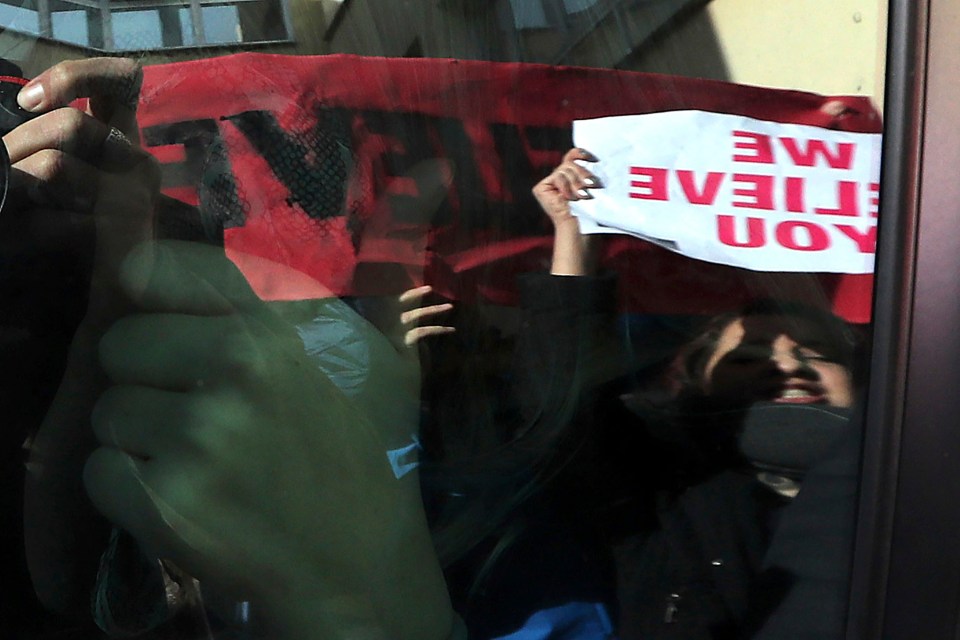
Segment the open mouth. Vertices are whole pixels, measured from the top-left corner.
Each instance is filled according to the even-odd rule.
[[[780,390],[778,394],[773,398],[773,402],[785,404],[818,404],[826,402],[826,398],[822,392],[804,387],[788,387]]]

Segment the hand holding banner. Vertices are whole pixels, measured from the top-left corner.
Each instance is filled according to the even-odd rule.
[[[300,286],[307,278],[337,295],[391,295],[426,282],[447,299],[469,302],[480,298],[501,305],[516,304],[515,275],[545,267],[553,243],[530,189],[553,169],[572,145],[571,121],[644,114],[675,117],[687,109],[806,126],[817,135],[793,133],[799,155],[811,152],[805,141],[821,139],[824,151],[837,152],[835,132],[880,132],[880,117],[867,97],[834,97],[699,79],[601,69],[457,60],[246,54],[145,67],[143,97],[138,113],[145,148],[155,154],[163,168],[165,193],[194,206],[202,200],[230,255],[256,256],[239,266],[259,296],[268,300],[296,300],[316,294]],[[871,275],[823,273],[812,280],[798,274],[769,275],[695,260],[622,234],[603,243],[602,267],[622,274],[622,308],[641,313],[705,313],[722,310],[756,297],[770,282],[796,299],[828,298],[839,315],[857,323],[869,320],[872,285]],[[682,158],[636,160],[632,166],[686,170],[667,175],[676,188],[704,198],[717,188],[713,235],[717,235],[718,214],[731,215],[736,242],[750,243],[750,219],[776,213],[730,203],[761,201],[769,182],[732,179],[732,174],[768,175],[771,164],[733,161],[732,130],[760,132],[742,120],[709,146],[702,131],[691,135],[689,124],[654,127],[664,135],[686,136],[696,149],[713,150],[727,165],[692,165]],[[810,211],[788,214],[800,222],[835,222],[858,230],[867,246],[871,243],[870,216],[831,216]],[[412,169],[423,163],[449,167],[439,209],[413,206],[437,184]],[[804,225],[761,223],[765,241],[809,242]],[[807,196],[806,208],[838,208],[838,203]],[[826,228],[832,243],[855,242],[839,228]],[[304,273],[304,278],[279,277],[269,264]],[[647,143],[626,148],[675,150],[673,143]],[[769,132],[773,154],[788,153],[776,133]],[[675,248],[681,237],[657,239],[662,247]],[[663,201],[632,199],[646,211]],[[656,186],[656,175],[628,178]],[[591,144],[582,144],[607,162],[611,159]],[[718,187],[709,172],[729,174]],[[758,248],[738,248],[739,254],[763,253]],[[823,251],[809,251],[818,268]],[[732,194],[732,189],[757,192],[755,196]],[[695,211],[709,214],[710,206],[697,205]],[[848,184],[838,194],[849,199]]]
[[[700,260],[761,271],[872,274],[875,253],[881,134],[854,133],[804,125],[776,123],[735,115],[687,110],[576,121],[574,127],[575,144],[589,150],[601,160],[590,168],[606,188],[592,191],[593,198],[572,203],[584,233],[618,232],[632,235]]]

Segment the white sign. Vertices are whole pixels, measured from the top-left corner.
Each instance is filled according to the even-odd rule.
[[[739,116],[698,111],[669,112],[578,121],[574,123],[574,144],[593,153],[600,162],[583,164],[599,178],[604,188],[591,190],[594,199],[571,203],[585,233],[628,233],[694,258],[759,271],[823,272],[860,274],[872,272],[875,256],[881,134],[850,133],[803,125],[775,123]]]

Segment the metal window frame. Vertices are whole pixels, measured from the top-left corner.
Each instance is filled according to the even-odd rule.
[[[526,29],[517,29],[512,20],[513,15],[510,0],[500,0],[496,5],[499,21],[513,52],[513,58],[519,61],[534,61],[557,65],[566,64],[572,52],[605,21],[612,18],[619,34],[625,55],[636,48],[643,41],[672,18],[708,0],[598,0],[594,6],[584,12],[589,19],[578,18],[575,22],[566,10],[562,0],[527,0],[540,2],[548,21],[548,28],[558,29],[564,33],[565,41],[561,48],[548,59],[531,59],[523,43],[522,33]],[[651,9],[652,23],[642,32],[631,29],[625,11],[641,6]]]
[[[334,34],[345,16],[350,0],[320,0],[326,25],[323,37],[328,42],[333,38]],[[292,29],[287,31],[292,33]]]
[[[956,542],[960,529],[960,396],[955,389],[960,381],[960,212],[960,126],[960,88],[954,78],[960,60],[960,5],[953,0],[890,0],[884,155],[881,201],[883,216],[878,243],[874,321],[875,340],[868,401],[859,517],[847,633],[847,639],[953,640],[960,636],[960,551]]]
[[[206,33],[202,11],[203,6],[232,6],[262,1],[264,0],[58,0],[67,4],[75,5],[80,9],[100,11],[103,47],[79,45],[88,50],[115,53],[131,52],[135,50],[116,48],[112,25],[112,13],[130,10],[148,10],[162,7],[175,6],[190,9],[194,40],[194,44],[171,47],[154,47],[146,50],[155,51],[245,45],[280,43],[291,42],[293,32],[288,0],[276,0],[280,5],[286,38],[265,40],[245,40],[239,43],[210,43],[206,41]],[[39,26],[39,33],[39,37],[76,46],[76,43],[63,41],[53,35],[51,0],[36,0]],[[0,0],[2,4],[21,5],[19,1]]]

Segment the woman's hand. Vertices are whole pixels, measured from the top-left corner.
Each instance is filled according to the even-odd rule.
[[[100,348],[101,363],[115,385],[98,401],[92,422],[100,445],[86,464],[84,479],[91,500],[110,520],[133,534],[148,550],[171,561],[222,594],[249,601],[268,621],[272,638],[298,640],[339,637],[410,639],[444,638],[451,627],[450,605],[424,517],[416,473],[398,477],[387,456],[398,433],[417,433],[417,415],[375,413],[349,399],[305,354],[303,337],[254,295],[237,269],[218,249],[201,245],[167,242],[144,244],[131,253],[120,271],[123,290],[136,302],[139,313],[122,319],[105,335]],[[401,385],[391,384],[378,390],[379,396],[398,407],[409,401]],[[393,349],[383,338],[382,349]]]
[[[574,148],[566,153],[561,164],[556,167],[552,173],[538,183],[533,189],[533,194],[555,227],[575,220],[570,211],[570,201],[591,199],[590,190],[602,186],[597,178],[579,162],[596,162],[596,158],[586,150]]]
[[[593,236],[581,235],[578,220],[571,214],[570,201],[591,199],[590,189],[603,188],[599,180],[579,162],[597,162],[596,158],[586,150],[575,148],[566,153],[561,164],[549,175],[533,188],[533,194],[553,224],[555,234],[552,263],[550,272],[555,275],[592,275],[596,269],[597,249]]]
[[[406,290],[398,297],[398,301],[404,310],[400,314],[400,321],[403,332],[403,342],[406,347],[413,347],[421,340],[431,336],[444,335],[456,332],[455,327],[446,325],[434,324],[420,325],[425,320],[437,322],[434,318],[453,309],[453,304],[445,303],[423,306],[419,306],[420,302],[434,290],[429,284]]]

